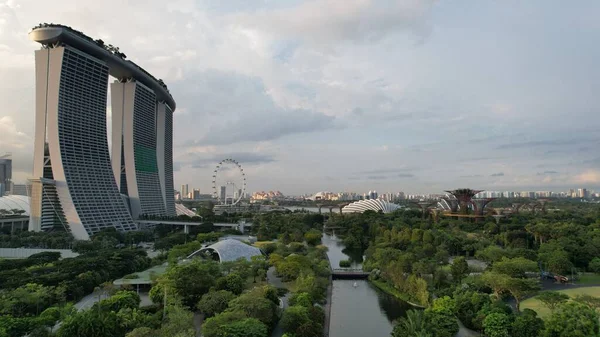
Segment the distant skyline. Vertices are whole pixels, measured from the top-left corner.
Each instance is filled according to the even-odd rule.
[[[179,106],[174,117],[175,188],[183,184],[211,192],[212,171],[219,160],[230,157],[241,163],[247,175],[248,192],[275,190],[290,195],[327,191],[437,193],[462,186],[495,191],[562,190],[581,187],[600,191],[600,95],[600,68],[596,65],[600,56],[600,2],[589,0],[566,4],[561,1],[517,1],[457,3],[449,1],[301,0],[263,1],[146,1],[143,5],[112,0],[100,2],[0,0],[0,98],[4,105],[0,118],[0,152],[12,152],[14,183],[23,183],[32,175],[34,122],[34,51],[40,47],[26,38],[29,29],[42,21],[65,24],[114,45],[153,74],[164,79]]]

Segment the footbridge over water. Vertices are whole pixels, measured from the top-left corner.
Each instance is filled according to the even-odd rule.
[[[369,272],[366,272],[361,269],[339,268],[335,268],[337,269],[332,269],[332,279],[367,279],[370,274]]]

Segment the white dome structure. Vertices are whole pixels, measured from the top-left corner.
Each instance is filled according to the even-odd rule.
[[[190,258],[207,252],[215,254],[218,256],[220,262],[235,261],[241,258],[244,258],[249,261],[251,260],[252,256],[260,256],[262,253],[259,248],[249,245],[234,239],[225,239],[203,248],[191,254],[188,258]]]
[[[384,213],[390,213],[402,207],[399,205],[382,200],[376,199],[372,199],[368,200],[363,200],[357,201],[346,206],[342,209],[342,213],[361,213],[370,210],[377,212],[381,211]]]
[[[16,195],[7,195],[9,196],[0,197],[0,208],[9,211],[13,209],[17,209],[23,211],[24,211],[23,215],[29,215],[30,209],[30,199],[28,196]]]

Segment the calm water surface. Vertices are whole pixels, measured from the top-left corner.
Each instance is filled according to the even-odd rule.
[[[333,285],[330,326],[330,337],[389,337],[393,327],[393,321],[405,315],[406,311],[410,309],[410,305],[382,292],[364,280],[334,280]],[[340,239],[334,235],[324,234],[322,240],[323,244],[329,248],[328,255],[333,268],[339,268],[339,260],[351,259],[353,268],[360,268],[362,260],[362,253],[346,250]]]

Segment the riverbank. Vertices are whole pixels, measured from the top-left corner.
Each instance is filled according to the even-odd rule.
[[[329,276],[329,284],[327,289],[327,293],[326,302],[324,307],[325,317],[323,329],[323,336],[325,337],[329,337],[330,324],[331,310],[332,296],[333,288],[332,290],[333,282],[332,284],[333,281],[331,276]]]
[[[415,307],[422,309],[425,309],[426,307],[419,304],[414,303],[410,301],[407,295],[399,291],[388,284],[385,281],[370,279],[368,280],[379,289],[384,292]]]

